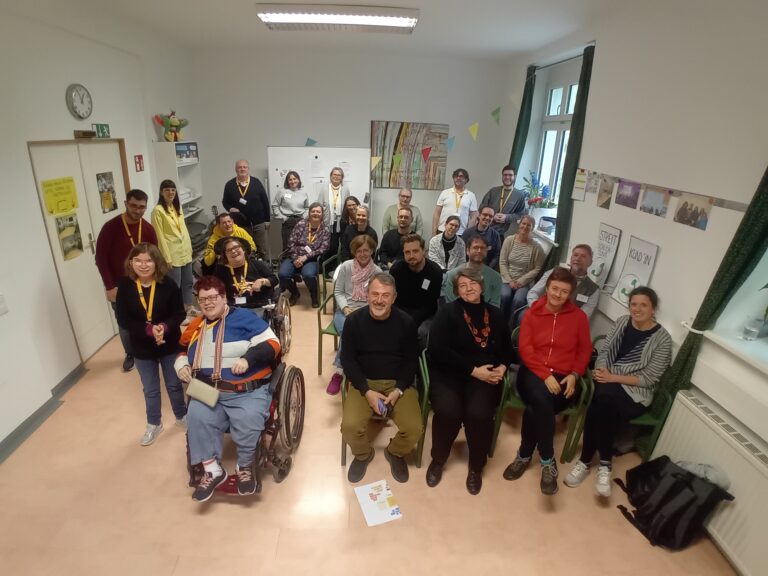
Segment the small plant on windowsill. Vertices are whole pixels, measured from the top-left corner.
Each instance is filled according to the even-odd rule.
[[[551,197],[551,191],[549,186],[540,182],[538,175],[531,170],[529,178],[524,177],[525,184],[522,189],[526,192],[527,202],[528,206],[532,209],[537,207],[540,208],[556,208],[557,205]]]

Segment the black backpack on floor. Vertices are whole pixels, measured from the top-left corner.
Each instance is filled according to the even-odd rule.
[[[652,545],[659,545],[676,550],[685,548],[700,531],[706,518],[719,503],[724,500],[731,501],[735,498],[731,494],[707,480],[693,474],[676,465],[666,456],[661,456],[627,471],[626,476],[626,485],[619,479],[614,480],[627,494],[630,502],[636,509],[632,514],[623,506],[618,506],[624,517],[646,536]]]

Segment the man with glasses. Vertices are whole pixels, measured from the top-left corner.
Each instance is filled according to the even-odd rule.
[[[247,226],[255,242],[259,257],[265,258],[268,254],[268,231],[271,215],[271,209],[267,192],[259,179],[250,175],[249,164],[247,160],[241,159],[235,163],[236,177],[230,180],[225,184],[222,201],[224,208],[232,214],[239,214],[244,219],[241,223]]]
[[[462,237],[466,246],[470,246],[472,238],[479,235],[485,239],[488,247],[488,251],[485,261],[486,265],[496,271],[498,271],[500,254],[502,245],[502,240],[500,235],[491,225],[493,221],[495,213],[494,209],[489,206],[481,207],[477,225],[473,227],[466,229]]]
[[[516,176],[513,166],[507,165],[502,170],[502,186],[497,186],[490,189],[483,198],[480,204],[481,208],[488,206],[493,208],[495,212],[491,226],[502,238],[507,235],[512,224],[516,224],[521,216],[527,213],[525,192],[514,188]],[[515,231],[514,227],[511,232]]]
[[[454,185],[453,187],[442,191],[437,200],[432,222],[432,237],[443,231],[448,217],[455,215],[459,217],[459,235],[463,234],[464,230],[475,225],[478,214],[478,207],[476,195],[465,187],[469,181],[468,172],[462,168],[457,168],[452,174]]]
[[[158,242],[155,230],[150,223],[142,218],[147,206],[148,196],[143,190],[133,189],[126,193],[125,212],[105,223],[102,227],[97,238],[95,260],[105,288],[106,296],[114,309],[117,296],[117,285],[125,275],[125,262],[131,249],[138,243],[146,242],[156,246]],[[129,372],[134,367],[134,358],[128,332],[120,327],[119,334],[125,353],[122,371]]]
[[[385,211],[382,223],[382,233],[386,234],[387,231],[399,228],[398,214],[400,209],[406,208],[410,208],[412,217],[410,227],[410,231],[423,237],[423,220],[419,209],[415,206],[411,204],[412,196],[412,191],[407,188],[403,188],[399,191],[398,198],[398,203],[390,206]]]

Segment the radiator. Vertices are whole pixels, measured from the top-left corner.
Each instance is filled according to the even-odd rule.
[[[710,536],[735,568],[742,574],[750,576],[765,576],[768,572],[768,553],[765,549],[765,536],[768,532],[768,456],[765,445],[758,440],[748,438],[749,433],[710,399],[697,391],[682,391],[677,394],[671,411],[653,453],[653,457],[666,454],[674,461],[682,460],[717,465],[726,472],[731,482],[729,492],[735,496],[735,501],[721,503],[708,520],[706,528]]]

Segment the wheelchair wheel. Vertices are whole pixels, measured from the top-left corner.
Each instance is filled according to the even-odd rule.
[[[280,294],[276,303],[274,320],[278,334],[277,334],[281,347],[282,356],[289,352],[291,344],[291,312],[288,293],[285,291]]]
[[[278,407],[280,414],[279,434],[282,445],[291,453],[296,450],[300,442],[303,430],[305,407],[305,387],[303,375],[300,369],[291,366],[286,369],[280,382]]]
[[[292,457],[287,457],[277,466],[273,466],[273,477],[275,482],[278,483],[282,482],[288,475],[292,467]]]

